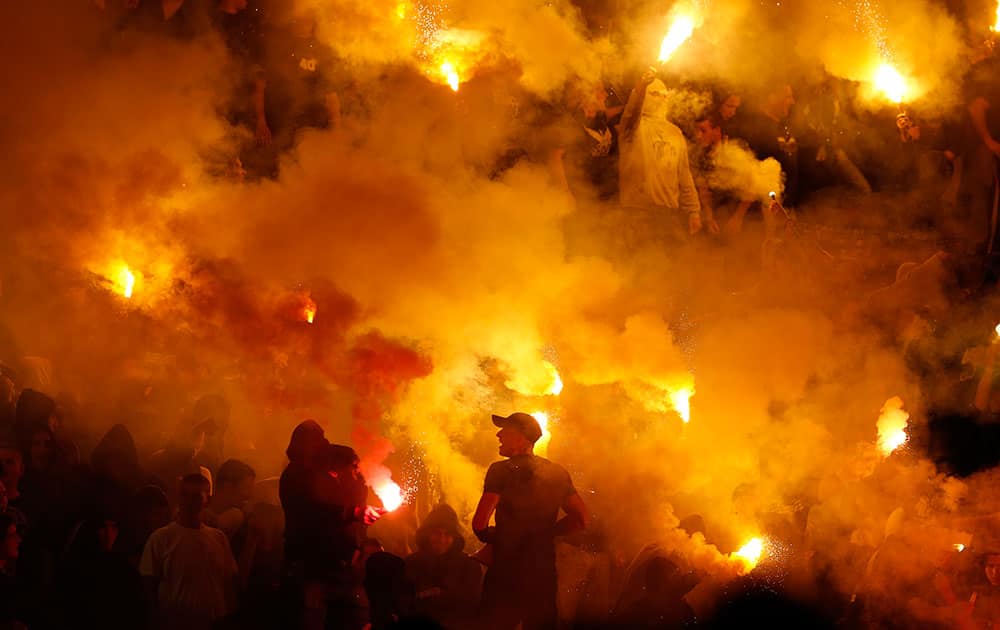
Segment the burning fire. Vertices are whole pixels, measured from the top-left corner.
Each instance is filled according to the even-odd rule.
[[[998,339],[1000,339],[1000,324],[999,322],[995,328],[995,331],[997,335]]]
[[[670,392],[669,396],[672,405],[679,415],[685,424],[690,422],[690,399],[693,395],[693,388],[687,387]]]
[[[117,272],[114,277],[115,290],[127,299],[131,299],[133,295],[136,279],[135,275],[126,264],[122,264],[121,268]]]
[[[449,61],[444,61],[440,67],[440,72],[452,90],[456,92],[459,90],[460,78],[458,73],[453,64]]]
[[[957,544],[953,544],[953,549],[958,552],[960,553],[964,551],[965,549],[965,545],[960,543],[955,543]]]
[[[906,82],[902,75],[889,63],[882,63],[876,71],[874,79],[874,84],[877,90],[884,94],[891,102],[898,104],[902,103],[906,95],[908,90]]]
[[[764,539],[757,537],[753,538],[737,551],[731,555],[741,562],[744,573],[751,571],[755,568],[763,555],[764,547]]]
[[[538,422],[542,430],[542,435],[536,443],[534,450],[536,454],[543,457],[547,455],[547,451],[551,438],[551,434],[548,429],[549,421],[549,415],[545,412],[535,412],[531,414]]]
[[[884,456],[888,456],[907,441],[909,436],[906,431],[909,414],[902,410],[903,402],[898,396],[889,399],[882,408],[880,417],[877,422],[878,446]]]
[[[562,391],[564,386],[561,378],[555,366],[545,360],[544,365],[551,377],[552,383],[545,394],[558,396]]]
[[[317,312],[317,305],[310,297],[306,297],[306,302],[302,309],[302,313],[305,321],[310,324],[314,323],[314,319]]]
[[[670,27],[662,42],[658,59],[661,64],[666,63],[677,50],[693,33],[695,26],[695,21],[693,17],[681,14],[676,17]]]
[[[998,1],[996,12],[995,23],[990,29],[995,32],[1000,32],[1000,1]]]
[[[390,512],[394,511],[400,507],[404,502],[403,493],[399,485],[390,480],[388,480],[372,488],[375,494],[381,501],[385,509]]]

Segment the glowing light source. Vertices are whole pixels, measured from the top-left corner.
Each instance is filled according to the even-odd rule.
[[[749,572],[755,568],[763,555],[764,547],[764,540],[758,537],[753,538],[737,551],[732,554],[733,557],[740,561],[744,572]]]
[[[1000,338],[1000,324],[999,322],[995,328],[995,331],[997,335],[998,338]]]
[[[684,423],[689,423],[691,415],[690,406],[690,399],[694,393],[692,388],[684,387],[669,393],[671,404],[680,416]]]
[[[558,396],[562,391],[564,386],[563,382],[555,366],[545,360],[544,365],[551,377],[552,383],[545,394]]]
[[[996,12],[995,23],[990,29],[995,32],[1000,32],[1000,1],[998,1]]]
[[[449,61],[444,61],[440,67],[440,72],[452,90],[456,92],[459,90],[460,78],[455,66]]]
[[[305,303],[302,309],[302,314],[304,319],[307,323],[312,324],[317,312],[317,305],[310,297],[306,297]]]
[[[874,84],[877,90],[884,94],[888,99],[894,103],[899,104],[904,100],[908,90],[906,82],[902,75],[889,63],[882,63],[876,71],[874,79]]]
[[[906,430],[909,414],[902,410],[903,402],[898,396],[888,399],[883,407],[877,423],[878,441],[878,447],[884,456],[888,456],[905,443],[909,437]]]
[[[403,20],[406,16],[406,11],[407,7],[405,2],[399,2],[396,6],[395,12],[398,19]]]
[[[377,485],[372,488],[374,492],[382,502],[384,508],[388,511],[392,512],[399,508],[404,502],[403,493],[399,485],[390,480],[388,480]]]
[[[548,447],[551,441],[551,434],[548,428],[550,419],[548,413],[539,411],[531,414],[538,422],[542,430],[542,436],[535,442],[534,451],[537,455],[546,456]]]
[[[955,543],[957,544],[953,544],[953,549],[958,552],[960,553],[964,551],[965,549],[965,545],[960,543]]]
[[[136,278],[134,274],[127,265],[123,264],[116,274],[114,281],[115,287],[117,292],[127,299],[132,299]]]
[[[666,63],[677,50],[693,33],[695,26],[695,21],[693,17],[681,14],[676,17],[670,27],[661,44],[660,51],[658,59],[661,64]]]

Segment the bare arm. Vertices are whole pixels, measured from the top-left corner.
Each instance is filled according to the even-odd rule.
[[[256,132],[257,140],[260,144],[269,145],[273,139],[266,118],[265,107],[266,81],[263,77],[259,77],[254,80],[254,86],[252,96],[252,102],[256,118]]]
[[[472,528],[475,534],[482,540],[481,534],[487,531],[490,520],[499,502],[500,496],[494,493],[484,492],[480,500],[473,518]]]
[[[574,493],[566,499],[562,507],[567,514],[556,523],[556,535],[567,535],[586,528],[589,522],[589,518],[586,507],[582,499],[578,493]]]

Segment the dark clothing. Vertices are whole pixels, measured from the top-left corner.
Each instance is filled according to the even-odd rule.
[[[463,552],[465,542],[459,527],[457,514],[447,505],[440,505],[430,512],[418,530],[416,536],[418,551],[406,558],[407,574],[416,594],[415,610],[418,615],[434,620],[447,629],[472,627],[479,602],[482,583],[482,567],[478,562]],[[441,529],[449,533],[454,539],[452,546],[444,555],[434,555],[429,549],[428,538],[432,529]]]
[[[556,598],[557,585],[554,538],[557,519],[561,507],[576,491],[567,471],[549,460],[533,455],[520,455],[491,465],[485,479],[484,492],[500,495],[495,517],[494,562],[488,570],[484,581],[482,611],[485,621],[498,628],[512,627],[521,621],[525,629],[554,627],[557,619]]]
[[[564,160],[567,178],[574,194],[581,195],[600,201],[614,200],[618,193],[618,139],[614,121],[607,118],[605,111],[600,111],[590,119],[578,111],[571,119],[575,139],[567,146]]]
[[[322,579],[349,570],[353,554],[357,546],[357,535],[355,529],[354,508],[358,506],[351,492],[325,471],[317,470],[292,461],[282,474],[279,483],[279,495],[286,519],[285,534],[285,556],[287,562],[301,565],[304,577],[308,579]]]
[[[394,621],[411,613],[413,605],[413,587],[406,575],[406,566],[404,560],[388,552],[376,552],[366,561],[364,588],[370,604],[371,624],[372,630],[379,630],[393,627]]]
[[[973,126],[970,117],[966,114],[967,123],[963,151],[963,173],[961,185],[961,204],[968,208],[967,229],[969,239],[980,253],[984,251],[992,253],[996,249],[995,238],[1000,217],[998,213],[999,207],[997,158],[987,147]],[[985,113],[986,125],[993,139],[1000,141],[1000,83],[996,79],[1000,64],[997,59],[990,59],[974,66],[964,82],[963,89],[966,106],[981,97],[990,105]]]

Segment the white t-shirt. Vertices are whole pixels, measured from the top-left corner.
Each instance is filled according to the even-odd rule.
[[[139,569],[142,576],[156,578],[158,582],[157,603],[161,617],[165,619],[184,620],[191,623],[208,622],[224,617],[230,612],[230,603],[234,601],[235,578],[238,570],[227,537],[221,530],[202,525],[199,529],[187,528],[175,522],[153,532],[145,546]]]

